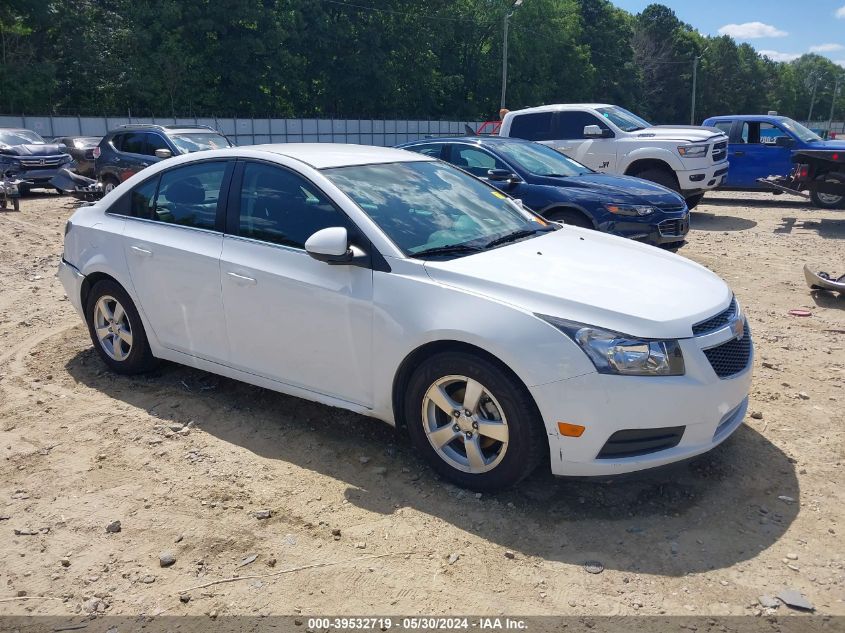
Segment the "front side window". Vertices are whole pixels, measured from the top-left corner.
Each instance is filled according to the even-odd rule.
[[[718,129],[727,136],[730,136],[731,131],[733,123],[732,121],[719,121],[712,126]]]
[[[155,156],[155,151],[158,149],[170,149],[165,140],[159,134],[149,133],[147,140],[147,146],[145,151],[148,155]]]
[[[784,118],[779,120],[780,122],[786,130],[791,132],[804,142],[822,141],[823,139],[817,134],[803,125],[789,118]]]
[[[285,169],[261,163],[247,163],[244,167],[243,180],[241,190],[238,235],[251,238],[297,248],[304,248],[305,241],[316,232],[325,228],[341,226],[351,230],[352,226],[346,215],[337,209],[320,190],[299,175]]]
[[[510,128],[509,136],[534,141],[553,140],[552,129],[552,124],[554,116],[554,112],[542,112],[517,115],[513,117]]]
[[[499,238],[524,231],[529,234],[544,229],[544,225],[530,214],[522,210],[506,196],[497,190],[449,165],[432,161],[421,161],[342,167],[323,170],[324,174],[362,209],[406,255],[425,255],[424,251],[457,245],[481,249]]]
[[[227,162],[216,161],[189,165],[169,170],[162,173],[155,202],[153,218],[161,222],[211,230],[215,229],[218,203],[226,170]]]
[[[541,176],[574,176],[592,173],[591,169],[573,160],[550,147],[536,143],[510,142],[501,142],[496,145],[497,151],[512,163],[534,175]]]
[[[499,169],[508,170],[508,166],[489,153],[479,148],[456,144],[453,144],[451,149],[449,162],[474,175],[475,176],[485,178],[489,176],[488,172],[493,169]]]
[[[147,134],[143,132],[136,132],[124,135],[120,148],[122,152],[144,155],[146,152],[146,140]]]
[[[591,125],[597,125],[603,130],[610,130],[609,126],[590,113],[578,111],[562,111],[558,113],[558,119],[556,125],[557,130],[555,137],[561,139],[581,139],[586,138],[584,135],[584,127]]]

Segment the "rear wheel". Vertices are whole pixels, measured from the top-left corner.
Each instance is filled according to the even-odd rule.
[[[822,193],[812,190],[810,194],[811,200],[814,205],[821,208],[830,209],[838,209],[845,208],[845,196],[836,194]],[[818,181],[836,184],[845,187],[845,183],[837,179],[830,177],[821,177]]]
[[[492,361],[464,352],[444,352],[425,360],[411,376],[405,400],[405,418],[410,435],[416,447],[439,474],[461,486],[480,491],[493,491],[516,484],[534,470],[548,449],[544,425],[531,396],[514,376]]]
[[[113,280],[104,280],[96,283],[89,293],[86,302],[86,319],[93,344],[101,358],[113,371],[123,374],[135,374],[150,370],[157,364],[157,360],[152,354],[140,316],[132,300],[123,288]]]

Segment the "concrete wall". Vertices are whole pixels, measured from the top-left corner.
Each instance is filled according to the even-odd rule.
[[[465,123],[477,130],[481,122],[469,122],[409,120],[279,119],[187,118],[124,118],[49,116],[0,116],[0,127],[23,128],[31,129],[46,137],[78,135],[103,136],[108,130],[127,123],[154,123],[164,125],[207,125],[222,132],[238,145],[293,142],[331,142],[389,146],[430,136],[463,135]]]

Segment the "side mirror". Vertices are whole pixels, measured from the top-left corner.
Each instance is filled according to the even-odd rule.
[[[789,136],[780,136],[776,138],[775,145],[778,147],[786,148],[794,146],[794,140]]]
[[[583,136],[586,138],[603,138],[605,135],[604,130],[598,125],[593,124],[585,126],[583,130]]]
[[[507,182],[514,184],[519,181],[519,176],[506,169],[490,169],[487,173],[487,177],[490,181],[497,182]]]
[[[168,149],[163,148],[161,149],[155,149],[155,156],[160,159],[166,159],[172,157],[172,152]]]
[[[330,227],[318,231],[309,237],[304,246],[307,253],[314,259],[330,264],[343,264],[350,263],[356,254],[349,244],[347,228],[342,227]]]

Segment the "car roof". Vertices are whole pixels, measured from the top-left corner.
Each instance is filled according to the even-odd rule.
[[[467,143],[494,148],[498,145],[506,143],[511,144],[515,143],[534,144],[533,141],[512,137],[501,137],[497,135],[466,135],[464,136],[436,137],[430,138],[425,138],[405,143],[397,146],[399,148],[411,147],[424,144],[435,143]]]
[[[402,162],[410,162],[431,161],[435,159],[402,149],[350,144],[320,143],[289,143],[285,144],[271,144],[247,146],[238,149],[247,149],[277,154],[298,160],[317,169],[362,165]],[[237,149],[228,150],[237,154]]]
[[[577,103],[573,104],[552,104],[510,111],[508,115],[517,115],[529,113],[536,113],[557,111],[583,109],[595,109],[605,107],[613,107],[613,104],[597,103]]]
[[[158,131],[170,134],[205,132],[220,133],[209,126],[201,125],[166,125],[139,123],[137,124],[126,124],[118,126],[110,131],[111,134],[128,131]]]
[[[751,114],[749,115],[721,115],[710,117],[706,120],[742,120],[784,120],[789,117],[779,115],[757,114]]]

